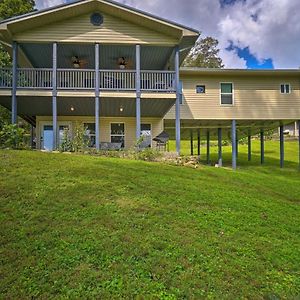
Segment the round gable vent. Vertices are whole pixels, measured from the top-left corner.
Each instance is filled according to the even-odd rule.
[[[99,13],[93,13],[90,18],[91,24],[93,24],[95,26],[101,26],[103,23],[103,16]]]

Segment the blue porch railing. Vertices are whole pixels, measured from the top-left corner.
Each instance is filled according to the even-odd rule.
[[[91,90],[95,89],[95,71],[90,69],[57,69],[57,90]],[[100,82],[100,89],[110,91],[135,91],[136,87],[136,72],[133,70],[101,70],[99,78]],[[50,89],[53,87],[52,80],[52,69],[40,68],[20,68],[17,70],[18,74],[18,89]],[[141,91],[158,92],[175,92],[174,81],[175,83],[175,72],[171,71],[141,71]],[[0,88],[5,89],[12,88],[12,69],[8,68],[2,68],[0,71]]]

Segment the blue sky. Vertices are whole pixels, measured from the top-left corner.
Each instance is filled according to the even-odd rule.
[[[219,39],[220,55],[227,68],[300,68],[300,21],[300,0],[167,0],[114,0],[116,1],[186,25],[202,31],[202,37],[208,36],[212,36]],[[37,8],[43,8],[72,1],[73,0],[36,0]]]

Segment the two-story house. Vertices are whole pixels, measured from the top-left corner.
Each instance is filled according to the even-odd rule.
[[[0,41],[13,57],[13,68],[0,69],[0,104],[12,110],[12,123],[17,122],[17,116],[21,116],[36,128],[37,148],[51,151],[59,146],[63,130],[67,127],[71,131],[78,124],[84,124],[89,131],[91,146],[100,149],[102,142],[121,143],[124,148],[132,147],[142,134],[148,136],[150,140],[163,131],[169,132],[176,140],[176,150],[180,154],[180,139],[189,137],[192,132],[204,134],[208,140],[213,135],[218,135],[219,142],[225,134],[231,136],[233,143],[233,167],[236,163],[236,141],[241,137],[259,132],[263,135],[265,129],[274,128],[300,119],[300,70],[219,70],[179,68],[200,35],[198,31],[109,0],[82,0],[44,10],[34,12],[0,22]]]

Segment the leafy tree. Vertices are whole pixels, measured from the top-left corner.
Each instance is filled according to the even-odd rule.
[[[205,37],[207,38],[200,39],[192,49],[185,60],[183,65],[186,67],[190,67],[213,68],[223,68],[224,66],[222,60],[219,56],[219,51],[220,51],[217,47],[219,42],[218,41],[218,40],[211,37]]]
[[[12,17],[30,12],[34,10],[35,2],[34,0],[1,0],[0,3],[0,18],[2,19],[6,19]]]
[[[30,12],[34,10],[35,2],[34,0],[0,0],[0,20],[6,19],[12,17]],[[0,67],[7,67],[11,66],[11,58],[0,42]],[[5,108],[0,105],[0,130],[5,124],[10,122],[10,112]]]

